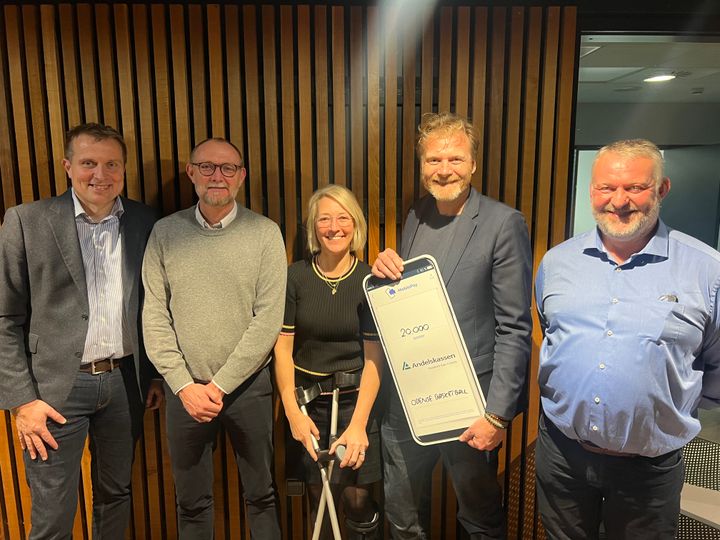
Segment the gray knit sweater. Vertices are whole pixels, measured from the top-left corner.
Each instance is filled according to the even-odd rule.
[[[285,296],[287,263],[282,236],[274,222],[239,205],[237,218],[224,229],[203,229],[195,219],[194,207],[180,211],[157,222],[150,236],[144,258],[142,276],[145,289],[143,312],[143,326],[145,345],[149,357],[174,393],[193,381],[213,381],[228,394],[266,364],[282,324]]]

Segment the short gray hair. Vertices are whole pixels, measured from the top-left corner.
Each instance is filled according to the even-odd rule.
[[[647,158],[652,160],[653,164],[653,179],[658,187],[664,178],[664,160],[662,154],[657,146],[649,140],[643,139],[628,139],[613,142],[601,148],[598,152],[593,163],[593,169],[599,158],[608,153],[613,153],[621,156],[626,159]]]

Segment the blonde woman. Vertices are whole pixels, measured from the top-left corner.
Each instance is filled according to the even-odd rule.
[[[329,448],[332,454],[340,444],[347,448],[339,467],[333,472],[332,481],[335,498],[344,508],[348,538],[374,538],[379,524],[379,516],[368,486],[382,478],[378,423],[372,411],[380,384],[382,365],[382,352],[362,288],[362,279],[371,272],[369,266],[357,258],[366,242],[366,222],[359,204],[351,191],[339,185],[328,185],[316,191],[309,201],[307,235],[310,258],[292,264],[288,270],[288,283],[284,324],[275,347],[275,371],[277,384],[294,441],[289,444],[289,474],[295,473],[307,482],[313,514],[317,509],[321,488],[312,438],[317,439],[321,448],[328,448],[332,381],[335,372],[358,373],[360,385],[341,394],[338,427],[339,439]],[[323,394],[308,404],[308,416],[303,415],[296,402],[294,390],[298,386],[307,387],[321,383]],[[326,526],[323,531],[326,536],[330,528]]]

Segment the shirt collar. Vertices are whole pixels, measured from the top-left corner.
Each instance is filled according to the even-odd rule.
[[[637,253],[632,256],[630,260],[640,255],[653,256],[667,258],[669,247],[669,230],[662,220],[659,219],[657,229],[655,233],[644,247]],[[591,233],[587,234],[581,245],[582,251],[587,254],[594,255],[602,254],[607,256],[607,251],[602,242],[598,227],[596,226]]]
[[[84,209],[73,188],[71,188],[71,193],[74,209],[74,217],[82,216],[85,219],[92,222]],[[119,219],[125,211],[120,197],[116,197],[115,201],[109,215],[102,219],[101,222],[113,216]]]
[[[237,216],[238,210],[237,201],[232,201],[234,202],[232,210],[218,223],[214,225],[210,225],[205,219],[201,212],[200,213],[199,205],[196,205],[195,212],[195,217],[198,223],[205,229],[220,229],[225,228],[233,222]]]

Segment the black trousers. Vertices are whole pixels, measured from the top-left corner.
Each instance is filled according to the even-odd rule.
[[[599,528],[602,520],[608,540],[634,539],[649,540],[675,539],[680,507],[680,495],[684,479],[684,465],[681,449],[657,457],[600,455],[583,449],[577,442],[566,437],[547,419],[541,414],[536,451],[536,465],[538,506],[548,539],[594,540],[599,538]]]
[[[173,394],[166,385],[166,419],[168,442],[175,483],[178,518],[178,535],[181,540],[211,540],[214,533],[214,507],[213,494],[214,478],[213,453],[221,423],[231,441],[240,474],[252,539],[279,540],[281,535],[278,517],[276,496],[272,475],[273,450],[272,441],[272,390],[269,367],[265,367],[234,391],[225,396],[223,409],[217,417],[208,423],[198,423],[185,410],[179,397]],[[240,510],[231,508],[232,513]]]

